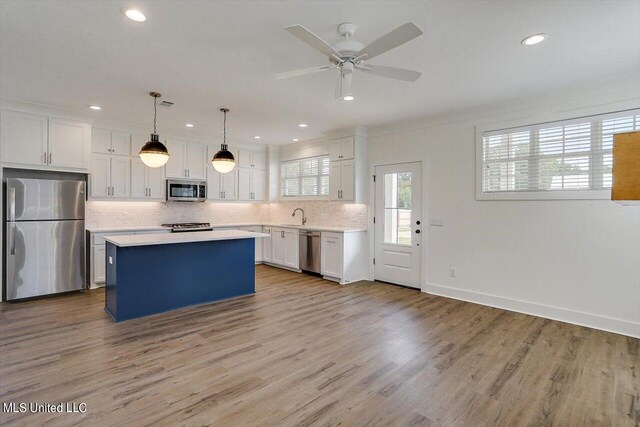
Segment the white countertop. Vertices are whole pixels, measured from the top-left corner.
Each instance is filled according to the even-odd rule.
[[[303,230],[320,231],[344,233],[355,232],[364,232],[368,230],[365,228],[355,228],[331,226],[326,226],[307,224],[303,226],[298,224],[269,223],[256,222],[252,223],[239,223],[217,224],[212,224],[213,229],[238,227],[259,226],[263,226],[283,228],[291,228]],[[156,226],[141,226],[137,227],[120,227],[88,228],[89,231],[93,233],[108,233],[146,231],[168,231],[168,227]]]
[[[268,234],[251,232],[239,230],[221,230],[217,231],[205,231],[193,232],[148,234],[126,235],[106,236],[105,240],[117,246],[122,247],[139,246],[196,242],[224,240],[247,239],[261,238],[271,236]]]

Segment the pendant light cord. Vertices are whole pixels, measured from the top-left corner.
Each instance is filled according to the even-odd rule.
[[[228,112],[224,111],[223,128],[223,144],[227,145],[226,144],[226,127],[227,113]]]
[[[154,96],[154,134],[157,134],[157,125],[156,127],[157,119],[157,96]]]

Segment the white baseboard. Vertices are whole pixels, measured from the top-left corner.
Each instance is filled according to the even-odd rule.
[[[640,338],[640,323],[571,310],[563,308],[545,305],[471,291],[458,289],[434,284],[427,284],[422,287],[423,292],[479,304],[546,318],[592,328],[633,337]]]

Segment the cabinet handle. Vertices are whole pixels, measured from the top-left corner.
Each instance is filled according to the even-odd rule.
[[[49,164],[48,162],[49,166],[52,162],[52,153],[49,153]]]
[[[226,191],[223,191],[223,198],[227,199],[226,198]]]
[[[43,160],[43,164],[45,164],[46,166],[47,162],[47,152],[44,152]]]

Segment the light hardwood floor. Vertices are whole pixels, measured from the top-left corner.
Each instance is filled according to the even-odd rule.
[[[0,414],[0,424],[47,425],[202,425],[231,426],[254,425],[444,425],[585,425],[638,426],[640,422],[640,340],[539,318],[435,296],[385,284],[364,282],[342,286],[313,277],[258,265],[256,295],[116,324],[103,312],[104,299],[102,290],[26,303],[0,305],[0,394],[2,402],[87,402],[87,414]]]

